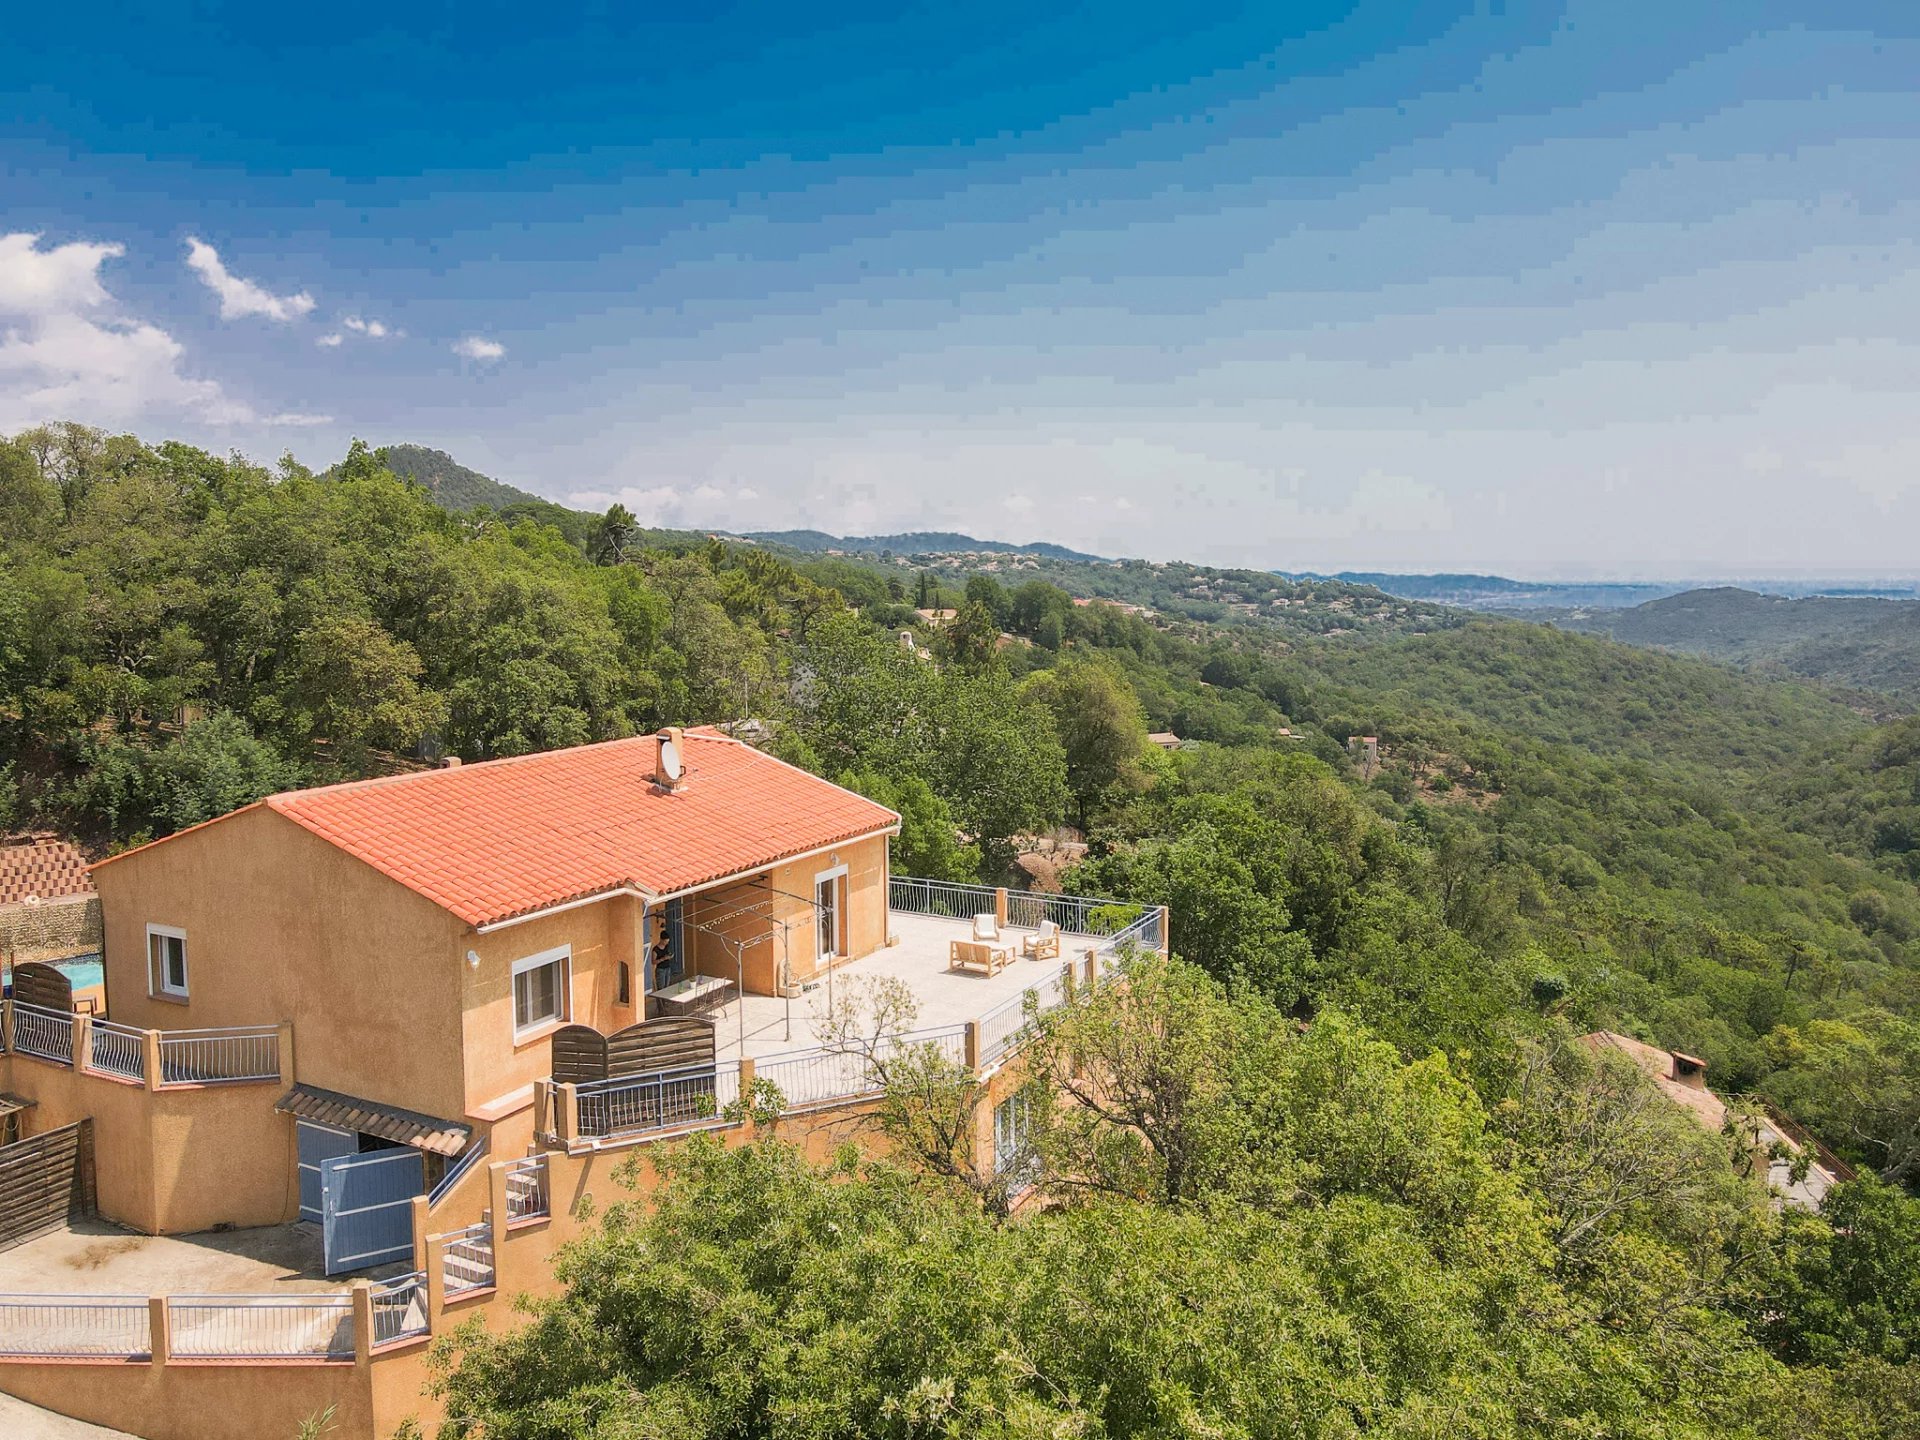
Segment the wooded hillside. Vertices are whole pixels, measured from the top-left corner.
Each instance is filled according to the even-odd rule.
[[[1518,622],[1477,619],[1347,586],[1178,567],[826,558],[640,531],[622,510],[557,529],[529,511],[447,510],[360,445],[324,475],[58,426],[0,442],[0,823],[56,826],[101,851],[196,822],[278,788],[460,757],[475,760],[688,723],[755,721],[779,754],[873,795],[904,815],[896,872],[1002,880],[1036,835],[1071,826],[1087,847],[1066,888],[1170,905],[1180,972],[1163,983],[1221,1045],[1167,1060],[1228,1124],[1218,1185],[1155,1198],[1154,1164],[1117,1173],[1111,1192],[1147,1206],[1015,1241],[868,1177],[833,1199],[775,1161],[712,1162],[686,1179],[700,1201],[781,1189],[875,1237],[935,1228],[987,1266],[1056,1265],[1067,1294],[1107,1272],[1085,1256],[1128,1241],[1251,1286],[1277,1253],[1300,1256],[1299,1293],[1368,1280],[1386,1290],[1325,1312],[1301,1356],[1391,1311],[1435,1333],[1373,1335],[1393,1394],[1355,1391],[1357,1411],[1416,1434],[1481,1403],[1456,1390],[1484,1367],[1418,1362],[1411,1352],[1533,1358],[1489,1392],[1490,1432],[1634,1433],[1889,1434],[1858,1394],[1913,1395],[1912,1347],[1920,1341],[1920,1205],[1900,1191],[1920,1179],[1920,764],[1910,723],[1877,729],[1823,690]],[[1704,1057],[1718,1089],[1783,1105],[1869,1176],[1850,1220],[1774,1216],[1722,1146],[1673,1155],[1627,1123],[1604,1141],[1672,1181],[1599,1222],[1604,1248],[1571,1255],[1541,1236],[1588,1235],[1577,1176],[1614,1159],[1577,1138],[1608,1092],[1563,1060],[1567,1035],[1604,1026]],[[1224,1367],[1203,1389],[1253,1363],[1221,1338],[1265,1312],[1206,1318]],[[1400,1101],[1375,1115],[1338,1075],[1363,1072]],[[1199,1249],[1180,1240],[1195,1216],[1246,1205]],[[1129,1278],[1155,1306],[1172,1302],[1172,1270]],[[1179,603],[1086,604],[1096,583]],[[1746,1377],[1726,1393],[1700,1390],[1696,1365]],[[1076,1387],[1101,1368],[1088,1356],[1047,1373]],[[1260,1048],[1304,1025],[1313,1037],[1298,1054]],[[1147,745],[1148,730],[1176,732],[1180,750]],[[930,627],[914,608],[958,612]]]

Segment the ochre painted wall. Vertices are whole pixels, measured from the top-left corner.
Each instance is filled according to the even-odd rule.
[[[551,1025],[516,1041],[512,975],[514,962],[563,946],[570,947],[571,1019],[608,1033],[630,1024],[638,1009],[615,1006],[617,964],[635,954],[641,903],[630,897],[613,897],[480,935],[469,933],[459,944],[462,957],[469,948],[481,958],[478,969],[458,963],[463,1040],[464,1110],[491,1104],[551,1074]],[[641,980],[636,966],[630,995],[638,1002]],[[503,1159],[514,1153],[496,1147],[493,1154]]]
[[[28,1134],[42,1133],[90,1116],[93,1122],[97,1198],[102,1215],[147,1233],[186,1234],[224,1224],[240,1227],[279,1223],[298,1214],[292,1119],[272,1109],[283,1089],[275,1082],[155,1090],[17,1054],[0,1060],[0,1087],[38,1102],[27,1116]]]
[[[387,1440],[392,1428],[376,1429],[371,1368],[347,1364],[181,1363],[159,1366],[141,1362],[88,1363],[0,1361],[0,1390],[60,1414],[153,1440],[276,1440],[297,1435],[302,1423],[333,1405],[332,1423],[324,1433],[341,1440]]]
[[[103,909],[109,1013],[121,1023],[167,1030],[289,1021],[293,1024],[297,1080],[450,1119],[463,1114],[461,995],[466,928],[453,916],[263,805],[95,869]],[[183,1004],[148,996],[146,926],[151,922],[186,931],[189,998]]]

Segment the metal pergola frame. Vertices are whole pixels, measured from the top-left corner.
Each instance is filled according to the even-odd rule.
[[[681,928],[714,938],[733,956],[736,968],[736,1027],[739,1052],[745,1055],[745,1014],[744,957],[747,950],[772,941],[777,935],[781,943],[778,986],[785,1004],[784,1040],[791,1041],[792,974],[788,924],[769,913],[777,900],[786,899],[806,907],[817,925],[822,908],[816,898],[793,894],[772,885],[769,872],[759,872],[768,875],[763,894],[751,900],[732,905],[715,915],[688,916],[688,901],[699,902],[705,898],[702,891],[682,898]],[[766,928],[746,936],[735,936],[729,928],[748,917],[760,919]],[[831,1011],[833,967],[830,963],[827,970],[828,1006]],[[759,875],[739,876],[739,882],[753,883]]]

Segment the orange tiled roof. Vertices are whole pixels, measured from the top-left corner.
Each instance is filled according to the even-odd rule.
[[[1668,1099],[1688,1112],[1706,1130],[1716,1133],[1723,1127],[1726,1115],[1725,1103],[1709,1089],[1690,1085],[1674,1077],[1674,1053],[1612,1031],[1596,1031],[1581,1037],[1579,1041],[1595,1051],[1610,1048],[1622,1054],[1639,1068]]]
[[[87,860],[75,846],[57,839],[37,838],[27,843],[0,847],[0,906],[24,903],[34,900],[44,902],[92,894],[94,889],[88,874]]]
[[[662,896],[890,828],[899,818],[884,807],[724,736],[693,730],[683,737],[685,782],[671,795],[653,784],[657,740],[647,736],[276,795],[262,803],[476,927],[627,887]]]

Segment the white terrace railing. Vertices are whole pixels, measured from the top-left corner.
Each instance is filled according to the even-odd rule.
[[[91,1037],[89,1066],[92,1070],[139,1083],[145,1083],[146,1031],[95,1018],[91,1020],[89,1027]]]
[[[976,1021],[978,1062],[983,1067],[995,1064],[1020,1045],[1026,1036],[1029,1017],[1057,1008],[1068,999],[1068,988],[1064,971],[1056,967],[1046,978],[989,1010]]]
[[[354,1361],[356,1357],[356,1300],[354,1290],[309,1293],[178,1295],[152,1299],[144,1295],[0,1294],[0,1359],[83,1361],[182,1360],[195,1362]],[[366,1290],[366,1346],[372,1350],[430,1333],[429,1276],[422,1270],[354,1287]],[[483,1265],[486,1284],[492,1284],[493,1264],[489,1226],[485,1223],[448,1237],[444,1288],[449,1295],[476,1288],[475,1272]],[[156,1309],[164,1314],[165,1349],[156,1351]]]
[[[718,1064],[589,1082],[577,1087],[579,1134],[600,1137],[681,1127],[716,1120],[739,1098],[739,1075],[736,1065]]]
[[[69,1012],[57,1011],[19,1002],[11,1002],[13,1048],[15,1052],[70,1065],[73,1059],[73,1032],[74,1016]]]
[[[506,1219],[508,1224],[543,1218],[551,1213],[550,1181],[547,1158],[542,1154],[517,1159],[509,1164],[505,1175]],[[734,1082],[737,1091],[738,1076],[736,1071]]]
[[[281,1034],[279,1026],[263,1025],[165,1031],[148,1030],[90,1016],[8,1000],[4,1007],[10,1015],[13,1052],[71,1067],[77,1059],[84,1070],[152,1088],[278,1081],[281,1077]],[[85,1044],[76,1046],[76,1030],[86,1032]]]
[[[1111,958],[1119,956],[1128,945],[1144,950],[1160,950],[1166,948],[1167,940],[1164,923],[1165,913],[1159,907],[1150,907],[1145,913],[1125,927],[1109,935],[1095,952],[1101,957],[1103,971],[1110,967]]]
[[[817,1105],[877,1094],[882,1087],[873,1061],[863,1053],[817,1048],[774,1055],[755,1061],[754,1079],[767,1081],[778,1087],[788,1110],[801,1110]],[[903,1033],[886,1039],[886,1052],[896,1052],[916,1046],[931,1046],[943,1058],[964,1066],[967,1059],[967,1025],[957,1024]]]
[[[444,1294],[451,1296],[493,1287],[495,1283],[495,1265],[491,1221],[485,1219],[441,1237]]]
[[[995,912],[998,893],[994,888],[976,884],[894,876],[889,879],[889,909],[895,912],[949,918],[965,918],[975,914]]]
[[[430,1333],[428,1275],[420,1270],[372,1284],[370,1288],[371,1346],[375,1348]],[[491,1275],[491,1252],[488,1248],[488,1268]]]
[[[216,1084],[276,1080],[280,1077],[279,1030],[277,1026],[242,1026],[160,1032],[159,1043],[162,1084]]]
[[[1094,937],[1108,936],[1138,922],[1144,912],[1154,913],[1153,907],[1105,899],[996,888],[984,885],[896,876],[889,879],[889,909],[897,913],[961,919],[984,913],[1000,914],[1003,905],[1007,926],[1036,930],[1049,921],[1064,933]]]
[[[0,1356],[54,1359],[136,1359],[152,1354],[149,1300],[145,1295],[0,1295]]]
[[[292,1358],[353,1359],[353,1304],[350,1294],[343,1293],[276,1296],[238,1295],[173,1296],[167,1300],[171,1353],[184,1359],[265,1360]]]

